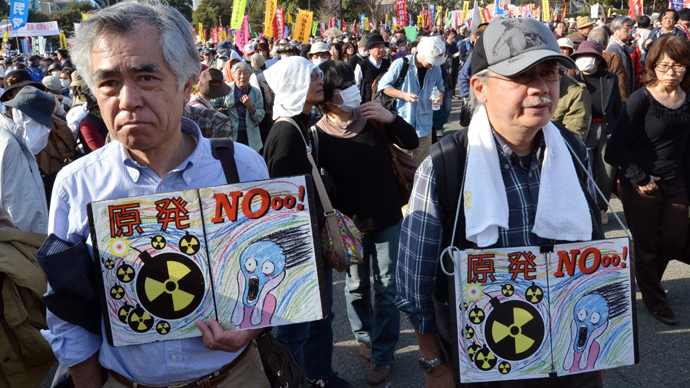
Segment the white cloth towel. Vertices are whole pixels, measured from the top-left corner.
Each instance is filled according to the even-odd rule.
[[[485,108],[482,105],[473,117],[468,130],[468,141],[469,145],[464,187],[464,209],[466,221],[466,238],[481,247],[487,247],[497,243],[500,228],[509,229],[509,209],[505,186],[501,172],[496,144]],[[580,184],[570,153],[560,132],[553,123],[549,122],[542,130],[546,146],[542,168],[535,223],[532,232],[542,238],[569,241],[579,241],[591,239],[592,228],[589,208]]]

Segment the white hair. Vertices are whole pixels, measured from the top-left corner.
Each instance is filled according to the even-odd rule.
[[[101,10],[82,23],[78,32],[68,41],[72,46],[72,59],[84,81],[93,90],[92,55],[93,47],[101,37],[122,36],[146,27],[152,28],[158,32],[160,44],[165,64],[176,76],[178,90],[181,90],[191,77],[194,82],[199,76],[202,67],[189,23],[176,9],[159,0],[153,0],[144,2],[121,2]]]
[[[484,104],[479,103],[473,89],[470,85],[469,91],[470,103],[472,107],[472,114],[476,113],[480,106]],[[475,77],[481,82],[484,83],[489,79],[490,69],[484,69],[472,76]]]

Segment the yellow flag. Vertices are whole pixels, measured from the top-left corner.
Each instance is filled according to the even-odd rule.
[[[300,41],[304,44],[308,42],[311,31],[312,24],[313,18],[313,13],[308,11],[300,10],[299,9],[296,21],[295,29],[294,38]]]
[[[82,13],[82,21],[86,21],[88,18],[92,16],[92,14],[86,14]]]
[[[543,0],[542,8],[543,12],[543,19],[544,21],[548,21],[551,20],[550,10],[549,5],[549,0]]]
[[[293,20],[292,16],[288,11],[288,24],[293,24]]]
[[[420,14],[417,18],[417,24],[418,28],[423,28],[423,16],[421,15]]]
[[[372,27],[369,26],[369,21],[368,17],[365,17],[364,26],[362,27],[366,30]]]
[[[463,3],[462,16],[462,20],[463,22],[468,19],[467,18],[469,10],[469,1],[465,1]]]
[[[220,41],[222,42],[226,40],[226,31],[223,29],[221,29],[220,32]]]
[[[274,33],[272,28],[273,20],[275,16],[277,4],[277,0],[266,0],[266,9],[264,25],[264,33],[268,38],[272,38]]]

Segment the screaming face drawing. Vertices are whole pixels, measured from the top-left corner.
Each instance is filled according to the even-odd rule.
[[[237,274],[238,294],[238,300],[232,315],[232,321],[235,326],[243,329],[258,326],[269,326],[277,307],[278,303],[275,296],[272,292],[283,282],[289,269],[304,262],[309,259],[310,247],[303,243],[305,234],[310,231],[299,228],[291,228],[273,233],[250,244],[240,253],[239,262],[240,267]]]
[[[582,297],[575,305],[573,312],[574,316],[570,331],[571,337],[573,344],[566,357],[564,365],[565,369],[569,369],[573,367],[575,354],[578,354],[580,359],[577,366],[579,370],[588,370],[594,368],[594,363],[599,355],[599,345],[593,346],[595,339],[601,335],[608,326],[609,308],[603,296],[596,294],[590,294]],[[588,365],[591,356],[593,359],[592,366]]]

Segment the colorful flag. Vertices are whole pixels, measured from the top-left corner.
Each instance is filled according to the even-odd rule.
[[[303,44],[309,42],[309,37],[311,32],[310,28],[312,25],[313,13],[308,11],[300,10],[298,12],[295,29],[294,36],[295,39],[300,40]]]
[[[236,30],[242,28],[243,17],[245,12],[246,4],[246,0],[234,0],[233,4],[232,17],[230,27]]]
[[[10,14],[9,16],[11,21],[12,29],[15,30],[25,26],[28,20],[30,4],[29,5],[29,0],[11,0],[10,9]]]
[[[407,7],[406,0],[396,0],[396,9],[399,21],[399,25],[402,27],[407,26],[406,21]]]
[[[199,28],[198,30],[199,36],[199,40],[200,42],[204,42],[203,31],[203,27],[202,23],[200,23],[198,24]]]
[[[236,30],[236,43],[238,47],[243,48],[244,48],[244,46],[248,44],[249,40],[248,24],[247,15],[243,16],[242,24],[240,29]]]
[[[462,15],[462,19],[463,21],[468,19],[469,7],[469,1],[464,1],[463,4]]]
[[[275,32],[276,36],[275,38],[280,40],[285,38],[284,33],[285,28],[284,13],[283,14],[284,10],[283,8],[277,8],[276,11],[275,19],[276,23],[276,28]]]
[[[268,38],[272,38],[274,33],[272,28],[273,24],[273,20],[275,17],[277,4],[277,0],[266,0],[266,9],[264,25],[264,33]]]
[[[543,10],[543,20],[546,21],[550,20],[549,5],[549,0],[543,0],[542,8]]]

